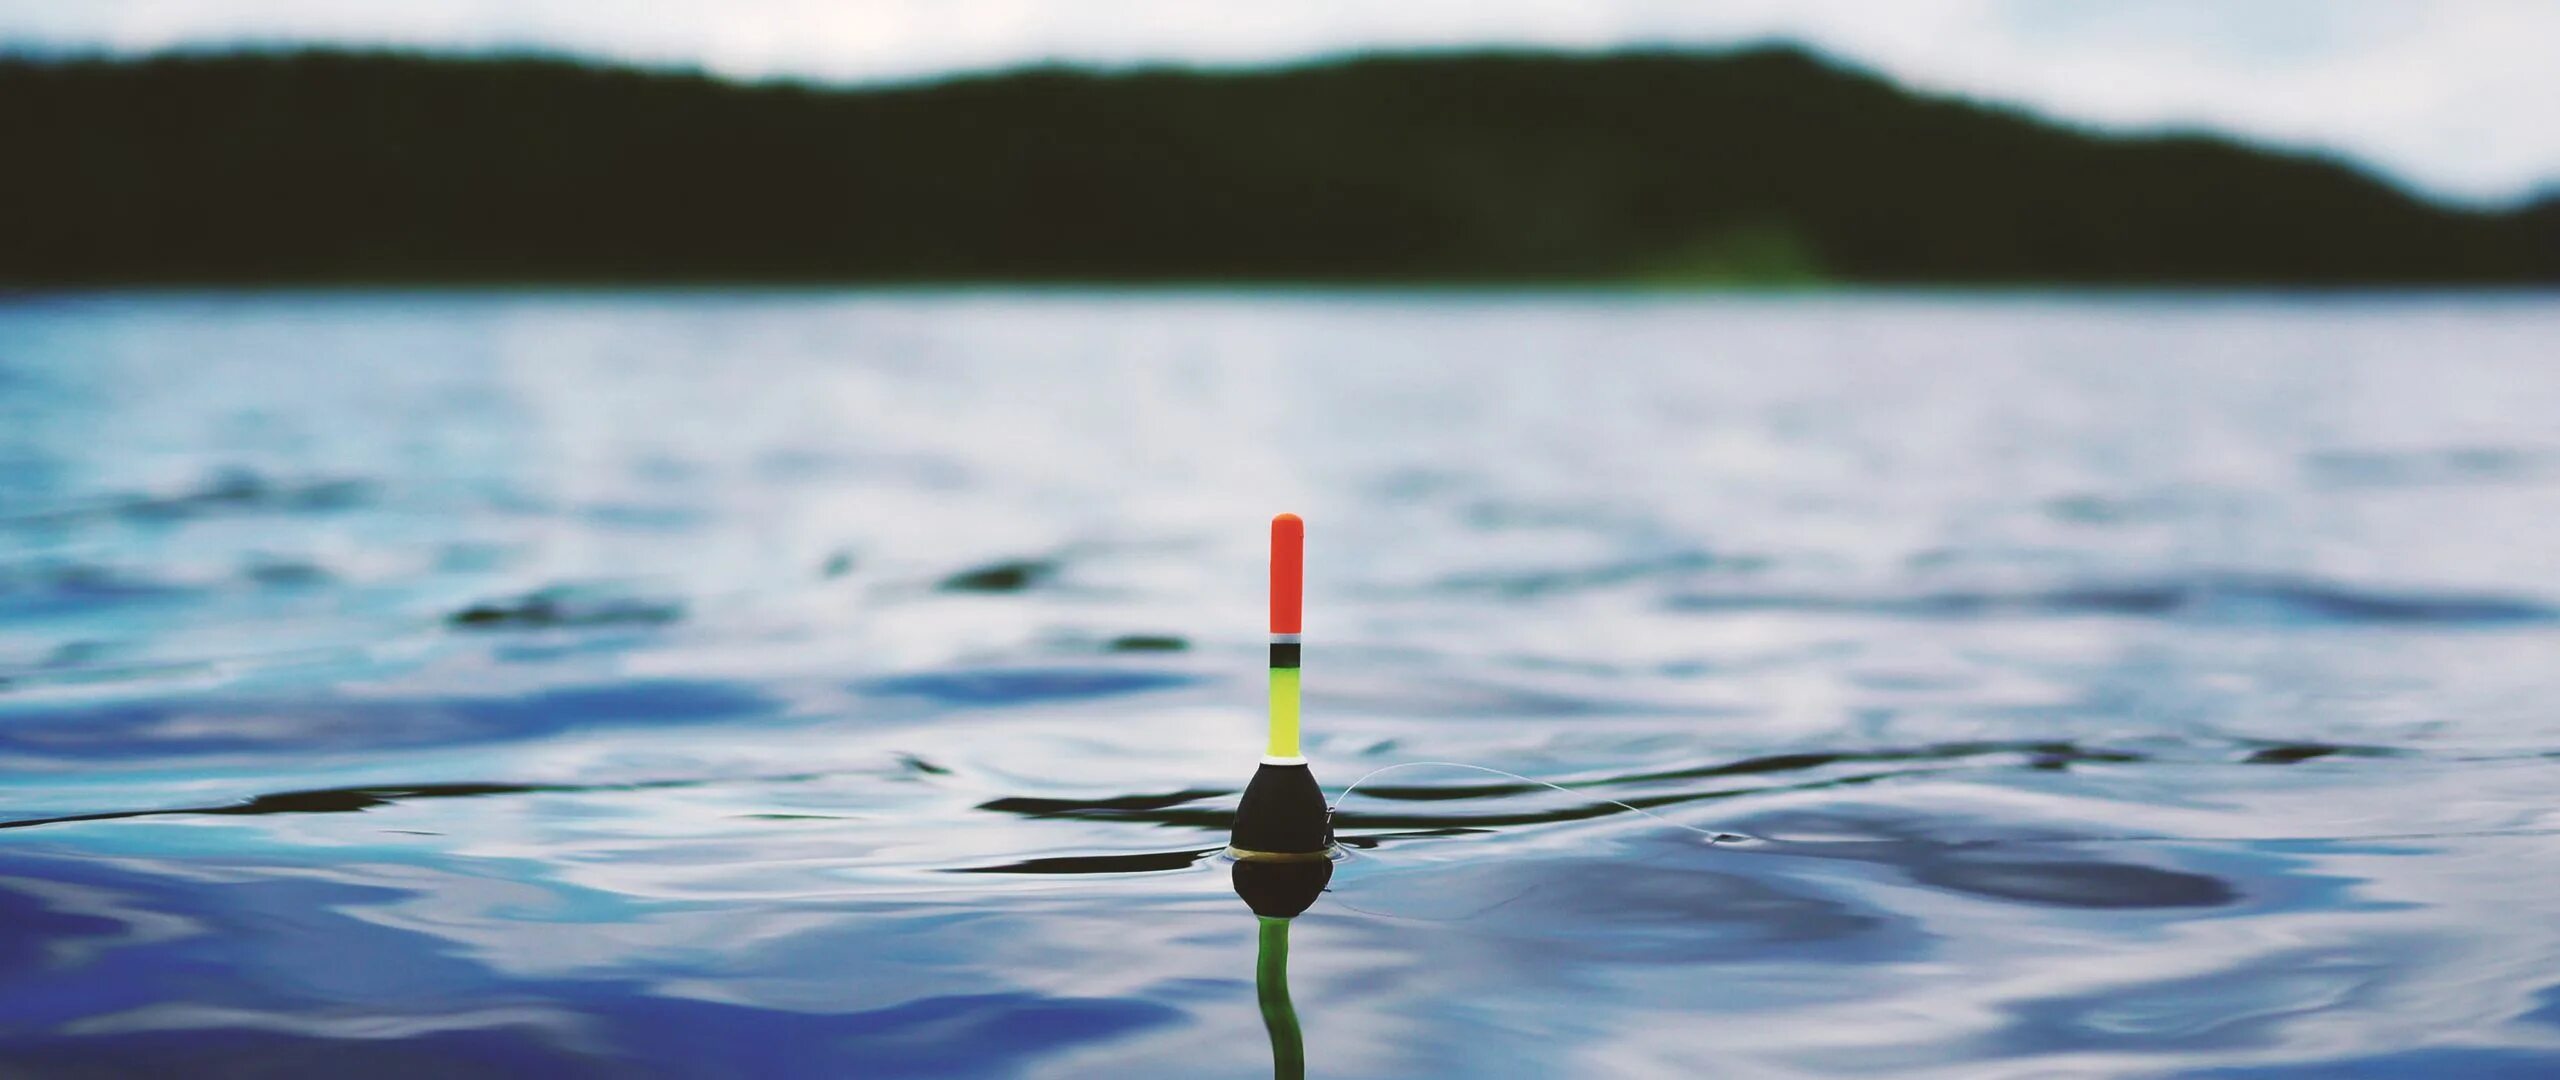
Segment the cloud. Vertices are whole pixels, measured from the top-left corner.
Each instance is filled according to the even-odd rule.
[[[703,69],[728,76],[874,81],[1039,62],[1255,64],[1356,50],[1511,45],[1582,49],[1669,44],[1722,45],[1769,39],[1798,40],[1924,88],[2025,105],[2054,116],[2116,128],[2195,127],[2343,154],[2445,197],[2493,201],[2521,197],[2560,180],[2560,65],[2549,62],[2549,43],[2560,40],[2560,4],[2539,0],[2258,0],[2243,5],[2212,0],[1724,0],[1559,0],[1555,2],[1310,0],[1274,5],[1211,5],[1184,0],[444,0],[431,4],[317,0],[0,0],[0,39],[43,46],[141,51],[226,44],[323,42],[455,49],[536,48]]]

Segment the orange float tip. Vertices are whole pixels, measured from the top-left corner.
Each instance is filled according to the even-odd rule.
[[[1297,634],[1301,632],[1303,598],[1304,522],[1294,513],[1283,513],[1272,518],[1271,532],[1269,613],[1271,634]]]

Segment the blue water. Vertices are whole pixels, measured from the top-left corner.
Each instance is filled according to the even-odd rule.
[[[1311,1076],[2555,1076],[2560,1062],[2560,299],[2530,297],[1696,298],[1597,295],[576,292],[40,296],[0,300],[0,869],[0,1075],[1260,1076],[1273,1066],[1255,990],[1256,928],[1215,853],[1260,745],[1263,522],[1285,508],[1309,519],[1308,753],[1330,787],[1400,760],[1466,761],[1568,785],[1569,793],[1459,769],[1406,769],[1371,781],[1340,808],[1349,856],[1293,933],[1289,975]]]

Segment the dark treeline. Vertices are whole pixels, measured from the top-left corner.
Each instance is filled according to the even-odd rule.
[[[19,283],[500,280],[1227,280],[2262,283],[2560,280],[2560,203],[2500,214],[2436,206],[2339,163],[2199,136],[2105,137],[1982,106],[1916,95],[1788,49],[1723,54],[1461,55],[1369,58],[1275,71],[1089,73],[1043,70],[876,90],[750,85],[549,61],[328,53],[0,63],[1,279]]]

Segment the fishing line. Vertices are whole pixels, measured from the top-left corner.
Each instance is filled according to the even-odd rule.
[[[1622,801],[1595,796],[1562,784],[1490,767],[1455,761],[1424,760],[1395,763],[1368,772],[1347,785],[1326,809],[1328,824],[1358,787],[1377,776],[1406,768],[1435,767],[1463,769],[1496,775],[1583,798],[1591,798],[1670,826],[1707,837],[1709,844],[1731,844],[1752,840],[1796,846],[1831,844],[1871,845],[1876,844],[1933,843],[1943,847],[2013,846],[2047,844],[2172,843],[2375,843],[2445,839],[2541,837],[2560,835],[2560,827],[2529,827],[2467,831],[2431,831],[2339,836],[2185,836],[2162,834],[2128,834],[2070,837],[2028,837],[1938,841],[1886,838],[1872,840],[1792,841],[1698,828]]]

